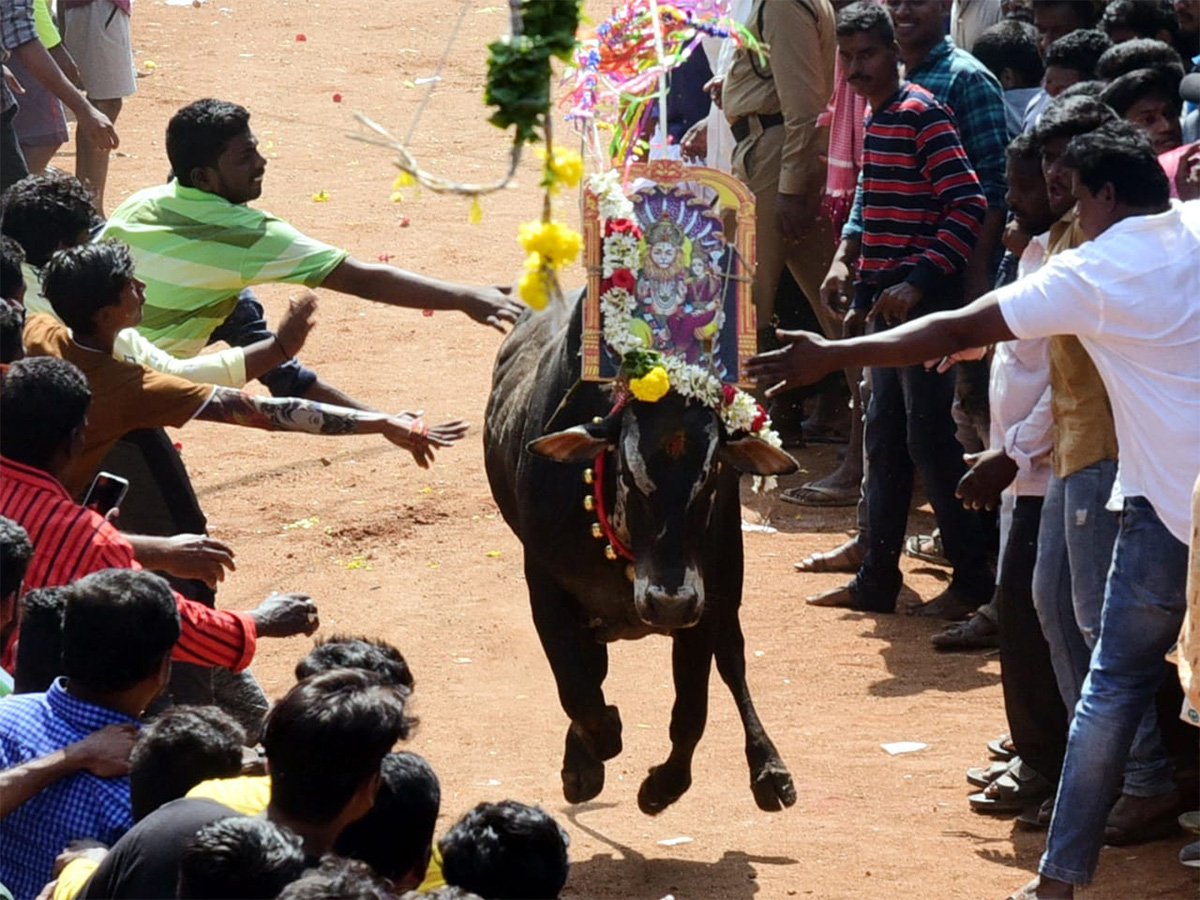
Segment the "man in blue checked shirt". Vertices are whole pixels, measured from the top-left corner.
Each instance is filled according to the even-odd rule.
[[[180,634],[180,621],[172,591],[164,580],[146,571],[108,569],[93,573],[69,586],[63,629],[63,673],[45,693],[14,695],[0,702],[0,770],[49,754],[109,725],[136,724],[139,716],[166,684],[170,670],[170,653]],[[51,878],[55,857],[74,839],[91,838],[110,845],[133,825],[128,777],[102,778],[84,770],[53,783],[0,821],[0,879],[18,900],[32,900]]]

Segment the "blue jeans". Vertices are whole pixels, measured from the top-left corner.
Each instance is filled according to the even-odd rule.
[[[272,336],[274,332],[267,326],[263,308],[250,288],[245,288],[239,293],[236,306],[227,318],[210,336],[209,342],[223,341],[233,347],[245,347]],[[316,373],[302,365],[293,357],[260,376],[258,380],[276,397],[303,397],[317,380]]]
[[[1167,530],[1148,501],[1140,496],[1126,499],[1107,585],[1098,639],[1072,724],[1046,846],[1039,869],[1042,875],[1077,885],[1088,884],[1095,872],[1103,839],[1107,815],[1120,787],[1127,756],[1138,725],[1165,675],[1164,655],[1176,641],[1186,607],[1185,588],[1188,548]]]
[[[1069,715],[1076,709],[1100,628],[1105,588],[1119,525],[1118,516],[1106,510],[1118,464],[1112,460],[1103,460],[1050,482],[1045,499],[1034,579],[1034,601],[1048,646],[1059,690]],[[1162,743],[1153,703],[1146,710],[1131,747],[1125,773],[1124,792],[1134,796],[1156,796],[1170,791],[1173,785],[1167,755]]]

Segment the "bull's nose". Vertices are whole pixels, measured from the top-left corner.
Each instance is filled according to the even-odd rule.
[[[657,627],[682,628],[694,625],[699,618],[700,610],[700,599],[698,593],[692,586],[682,586],[674,591],[669,591],[659,586],[651,586],[646,589],[645,606],[640,615],[646,623]]]

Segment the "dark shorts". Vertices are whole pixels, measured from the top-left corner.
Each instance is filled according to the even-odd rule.
[[[239,295],[235,308],[226,319],[210,336],[210,342],[223,341],[231,346],[244,347],[275,335],[265,321],[263,308],[250,288],[244,288]],[[317,380],[317,374],[299,363],[298,359],[292,358],[257,379],[276,397],[302,397]]]

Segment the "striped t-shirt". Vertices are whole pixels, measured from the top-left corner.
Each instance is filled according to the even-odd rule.
[[[877,287],[908,281],[927,290],[942,278],[962,271],[979,235],[988,203],[964,149],[952,116],[927,90],[912,84],[904,84],[894,96],[868,119],[864,136],[862,177],[863,215],[862,247],[858,265],[859,285],[855,299],[856,306],[869,306]]]
[[[146,302],[140,331],[159,347],[181,357],[195,356],[209,341],[209,337],[233,311],[239,291],[250,285],[280,282],[318,286],[349,254],[305,235],[286,222],[264,211],[230,202],[216,194],[183,186],[174,180],[165,185],[149,188],[132,195],[113,212],[100,237],[119,239],[129,245],[135,259],[137,277],[146,282]]]

